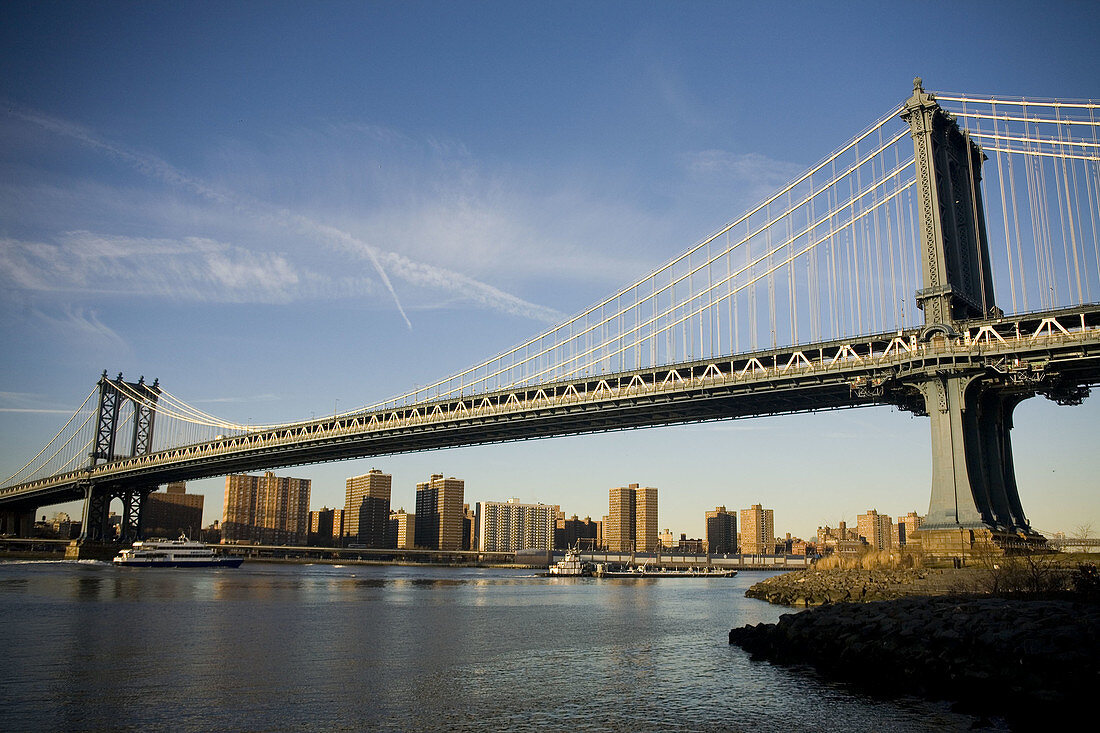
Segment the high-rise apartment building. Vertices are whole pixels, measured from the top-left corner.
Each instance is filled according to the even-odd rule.
[[[605,530],[605,539],[610,552],[655,552],[659,548],[657,506],[657,489],[652,487],[641,487],[637,484],[630,484],[626,487],[616,487],[609,490],[609,513]]]
[[[315,546],[321,546],[325,547],[337,545],[343,535],[343,510],[324,507],[320,510],[309,512],[310,519],[309,544]]]
[[[463,508],[464,492],[464,481],[452,477],[444,478],[442,474],[433,474],[429,481],[417,484],[416,491],[415,536],[417,546],[425,549],[456,550],[462,549],[464,514]]]
[[[873,509],[857,517],[857,530],[859,535],[864,538],[868,545],[877,550],[890,550],[892,546],[892,519],[887,515],[881,515]]]
[[[141,526],[141,536],[145,538],[152,537],[165,537],[173,539],[183,533],[196,540],[201,529],[204,498],[202,494],[186,494],[185,482],[174,482],[166,485],[165,492],[155,492],[148,495],[142,509]]]
[[[657,489],[652,487],[643,487],[635,489],[635,536],[637,551],[646,553],[655,552],[659,549],[658,526]]]
[[[705,516],[707,551],[711,554],[732,554],[737,552],[737,518],[735,513],[727,511],[725,506],[717,506],[714,511],[706,511]]]
[[[529,549],[549,550],[553,548],[555,527],[559,507],[555,505],[524,504],[515,499],[511,499],[506,502],[479,502],[476,506],[476,546],[479,551],[513,552]]]
[[[379,548],[387,547],[386,540],[390,508],[392,476],[373,468],[366,474],[346,479],[346,498],[344,512],[344,536],[348,542]]]
[[[281,544],[304,545],[308,539],[309,517],[310,480],[275,476],[271,471],[262,476],[227,475],[222,527],[222,542],[256,542],[262,544]]]
[[[476,549],[476,542],[475,538],[476,532],[476,514],[469,504],[463,504],[463,519],[462,550],[471,550]]]
[[[392,548],[403,549],[410,549],[415,547],[415,515],[407,512],[402,508],[395,512],[391,511],[389,521],[387,545]]]
[[[571,548],[577,548],[585,550],[593,550],[601,545],[599,535],[599,523],[586,516],[584,520],[580,520],[576,514],[567,519],[559,513],[554,536],[554,550],[565,550]]]
[[[892,529],[893,547],[898,548],[903,547],[913,541],[913,534],[922,525],[924,517],[919,516],[915,511],[910,511],[906,516],[897,518],[897,522],[892,525]]]
[[[609,550],[613,552],[628,552],[634,550],[634,492],[632,488],[615,487],[609,491],[609,513],[606,518],[605,531],[606,542]]]
[[[771,554],[775,551],[774,528],[774,515],[772,509],[763,509],[759,503],[748,508],[740,510],[741,539],[740,546],[741,554]]]

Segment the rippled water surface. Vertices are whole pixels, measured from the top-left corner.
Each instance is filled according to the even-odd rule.
[[[726,640],[731,626],[773,621],[785,610],[744,597],[744,589],[764,576],[745,572],[733,579],[552,579],[514,570],[245,563],[240,569],[192,570],[117,568],[101,563],[0,563],[0,613],[6,634],[0,676],[0,730],[500,730],[530,728],[553,730],[934,731],[968,729],[973,719],[951,713],[943,703],[870,698],[801,670],[754,662]]]

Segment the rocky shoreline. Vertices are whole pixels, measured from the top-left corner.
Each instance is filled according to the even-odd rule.
[[[816,607],[782,616],[778,622],[732,629],[728,640],[751,654],[753,659],[782,664],[809,664],[826,677],[847,681],[882,695],[912,694],[954,701],[965,712],[1002,718],[1016,729],[1046,727],[1092,705],[1092,696],[1100,687],[1100,603],[1058,599],[1022,600],[957,594],[968,579],[957,571],[900,570],[809,570],[775,576],[753,586],[746,595],[778,603]]]
[[[813,569],[775,575],[754,585],[746,592],[747,596],[782,605],[795,606],[811,606],[844,602],[868,602],[894,599],[916,595],[944,595],[965,584],[968,578],[959,571],[916,569],[887,569],[834,569],[821,571]]]

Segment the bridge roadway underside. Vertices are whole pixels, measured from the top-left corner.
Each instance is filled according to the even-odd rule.
[[[386,409],[370,415],[347,415],[269,432],[237,436],[98,466],[93,470],[0,490],[0,508],[9,509],[85,498],[91,485],[115,490],[144,489],[169,482],[313,463],[511,441],[707,421],[891,404],[926,415],[929,411],[920,384],[950,374],[995,381],[996,389],[1013,390],[1021,399],[1040,392],[1053,396],[1054,387],[1093,385],[1100,382],[1100,306],[1092,305],[1059,311],[963,324],[959,337],[920,342],[916,330],[607,375]]]

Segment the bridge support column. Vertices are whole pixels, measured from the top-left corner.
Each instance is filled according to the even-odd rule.
[[[930,503],[924,526],[928,528],[973,528],[985,526],[991,522],[987,499],[979,472],[972,476],[973,460],[967,460],[967,456],[978,452],[978,435],[973,418],[976,413],[976,404],[966,405],[966,392],[974,377],[942,376],[920,383],[918,387],[924,396],[926,408],[931,421],[932,490]]]
[[[125,543],[131,543],[140,538],[143,523],[145,504],[147,497],[157,487],[147,487],[139,489],[127,489],[120,494],[123,510],[120,522],[120,540]]]
[[[95,543],[110,541],[114,539],[113,535],[109,530],[109,508],[112,495],[109,488],[93,485],[85,488],[85,494],[80,543],[90,542]]]
[[[9,535],[22,538],[29,538],[33,535],[36,507],[17,509],[8,509],[0,512],[0,535]]]
[[[931,554],[956,556],[973,552],[975,543],[992,543],[1002,549],[1011,544],[1041,542],[1042,538],[1033,532],[1023,512],[1015,477],[1010,436],[1013,408],[1033,392],[1019,392],[997,378],[984,373],[938,373],[912,385],[922,394],[931,425],[932,483],[929,510],[920,531],[925,551]]]
[[[120,541],[128,543],[139,539],[145,500],[156,487],[118,489],[114,487],[91,486],[85,489],[85,503],[81,537],[79,542],[111,542]],[[110,502],[116,498],[121,499],[122,509],[119,519],[119,529],[117,535],[110,525]]]

